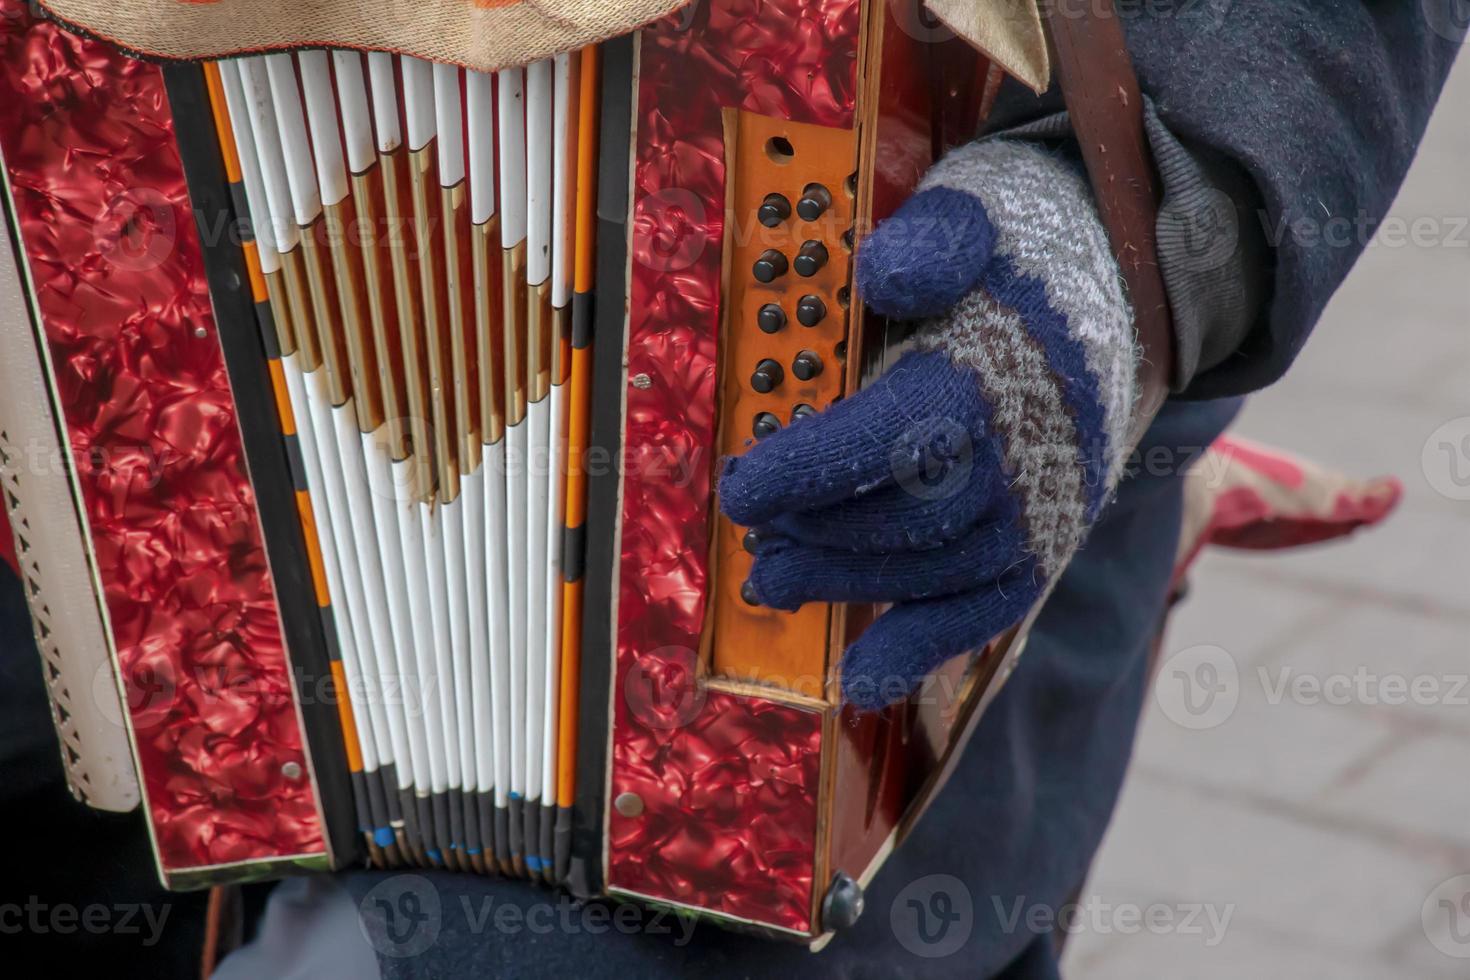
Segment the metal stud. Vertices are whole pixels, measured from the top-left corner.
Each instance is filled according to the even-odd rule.
[[[614,807],[621,816],[635,818],[642,815],[644,811],[644,802],[638,794],[633,792],[622,792],[614,799]]]
[[[848,874],[839,870],[834,875],[822,903],[822,925],[824,930],[831,931],[845,930],[852,927],[860,917],[864,909],[865,901],[863,888]]]
[[[300,764],[294,761],[289,761],[282,764],[280,771],[283,778],[293,781],[299,780],[302,776],[303,770]]]

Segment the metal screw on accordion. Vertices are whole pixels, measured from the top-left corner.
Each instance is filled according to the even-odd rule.
[[[863,887],[844,871],[837,871],[822,902],[822,923],[824,930],[835,931],[848,929],[855,924],[863,912],[865,903]]]
[[[797,256],[793,261],[793,265],[798,275],[805,277],[813,276],[827,263],[829,256],[826,246],[818,240],[808,240],[801,247]]]
[[[762,331],[768,334],[775,334],[785,327],[787,320],[785,312],[777,303],[767,303],[760,308],[757,318],[757,324]]]
[[[193,333],[196,338],[203,339],[208,336],[208,329],[201,325],[195,327]]]
[[[792,208],[788,198],[781,194],[773,192],[765,196],[757,212],[758,219],[762,225],[773,228],[778,226],[790,216]]]
[[[752,273],[759,282],[768,283],[785,274],[788,268],[788,262],[784,254],[774,249],[765,249],[753,265]]]
[[[784,379],[784,371],[779,363],[774,360],[767,358],[759,362],[751,378],[751,385],[753,389],[762,394],[769,393],[779,386]]]
[[[791,414],[791,420],[793,424],[801,419],[810,417],[818,413],[815,408],[809,404],[801,403],[794,407]]]
[[[282,777],[288,780],[293,781],[299,780],[303,773],[301,765],[294,761],[288,761],[282,765],[280,770]]]
[[[832,198],[827,188],[821,184],[813,183],[806,186],[796,207],[798,215],[805,221],[816,221],[831,206]]]
[[[821,298],[815,295],[807,294],[799,300],[796,312],[798,322],[807,327],[814,327],[825,318],[827,311],[824,303]]]
[[[769,412],[761,412],[755,417],[752,428],[753,434],[757,439],[765,438],[779,430],[780,422],[776,416]]]
[[[646,390],[652,387],[653,382],[650,376],[646,373],[640,373],[633,376],[630,380],[633,386],[641,390]]]
[[[792,372],[796,378],[802,381],[809,381],[818,376],[823,371],[823,364],[821,358],[816,352],[809,350],[801,350],[792,363]]]
[[[644,812],[644,802],[638,794],[633,792],[623,792],[614,799],[614,807],[620,815],[630,818],[636,818]]]

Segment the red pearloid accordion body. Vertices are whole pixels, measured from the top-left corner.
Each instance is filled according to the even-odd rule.
[[[1019,643],[1015,632],[948,666],[912,700],[867,717],[838,706],[836,663],[873,610],[813,605],[791,615],[744,605],[742,531],[718,516],[712,481],[720,457],[856,388],[898,336],[849,293],[852,241],[904,199],[937,153],[973,134],[1000,74],[958,40],[935,41],[904,0],[706,0],[625,38],[492,77],[394,55],[316,52],[159,67],[34,19],[20,0],[0,0],[4,62],[0,130],[12,241],[0,277],[18,299],[0,321],[7,365],[0,400],[0,470],[75,792],[97,805],[123,810],[141,794],[164,882],[182,888],[369,861],[534,876],[575,890],[667,905],[778,935],[813,941],[857,915],[862,887],[938,789]],[[514,463],[541,445],[552,462],[539,483]],[[779,384],[751,384],[768,360],[785,368]]]

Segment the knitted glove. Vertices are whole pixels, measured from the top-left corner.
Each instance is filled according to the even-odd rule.
[[[788,611],[810,601],[895,603],[848,648],[841,665],[844,699],[869,709],[906,697],[941,662],[975,648],[1022,618],[1080,545],[1120,476],[1135,392],[1136,355],[1131,310],[1088,188],[1077,167],[1032,144],[995,140],[958,148],[933,167],[914,196],[860,245],[856,265],[857,286],[870,307],[889,318],[925,320],[912,349],[872,384],[819,414],[780,430],[726,463],[719,485],[721,507],[734,523],[756,529],[756,557],[744,592],[748,599]]]

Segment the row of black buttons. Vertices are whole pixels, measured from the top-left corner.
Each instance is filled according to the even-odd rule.
[[[783,382],[785,373],[781,364],[773,359],[767,358],[759,362],[751,378],[751,386],[758,392],[764,394],[770,393]],[[819,355],[812,350],[802,350],[793,361],[791,368],[793,374],[801,381],[810,381],[821,373],[823,364]]]
[[[801,219],[809,222],[818,220],[821,216],[832,204],[831,194],[825,186],[817,183],[807,185],[796,205],[796,212]],[[786,195],[773,192],[765,196],[757,212],[758,219],[762,225],[773,228],[779,226],[791,216],[792,206]]]
[[[796,319],[805,327],[815,327],[825,318],[827,311],[825,304],[821,298],[815,295],[809,294],[801,297],[798,301],[796,309]],[[766,303],[758,310],[757,321],[759,328],[767,334],[774,334],[783,329],[787,323],[786,313],[778,303]]]
[[[788,268],[794,268],[798,275],[805,277],[812,277],[827,263],[829,256],[828,250],[822,242],[815,240],[808,240],[801,245],[795,258],[789,265],[785,254],[774,248],[764,250],[752,266],[752,273],[759,282],[767,284],[786,274]]]
[[[752,428],[753,435],[758,439],[766,437],[778,431],[781,426],[780,419],[774,414],[770,412],[760,412],[755,417]],[[791,410],[790,422],[794,423],[799,420],[816,414],[816,409],[806,403],[800,403]]]

